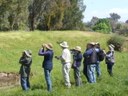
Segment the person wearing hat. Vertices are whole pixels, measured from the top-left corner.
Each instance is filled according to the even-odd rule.
[[[65,83],[65,87],[66,85],[69,89],[71,86],[69,73],[71,68],[71,54],[69,49],[67,48],[69,47],[66,41],[62,41],[64,42],[60,43],[60,45],[62,49],[62,55],[58,57],[56,56],[57,59],[61,60],[62,66],[62,70]]]
[[[29,77],[30,75],[30,70],[31,68],[30,67],[32,63],[32,54],[31,50],[24,50],[20,59],[19,62],[21,65],[19,73],[20,75],[20,80],[21,86],[23,90],[28,90],[30,87]]]
[[[74,77],[76,86],[80,86],[82,83],[80,75],[80,69],[82,58],[81,47],[80,46],[76,46],[74,49],[73,56],[73,62],[72,67],[74,70]]]
[[[52,70],[53,66],[53,57],[54,53],[52,49],[53,47],[51,43],[47,43],[49,44],[43,44],[41,49],[39,51],[38,55],[40,56],[44,56],[44,61],[43,59],[42,67],[44,70],[45,78],[47,86],[47,89],[49,92],[52,91],[52,83],[50,74]]]
[[[99,51],[99,49],[95,48],[95,43],[94,42],[90,42],[89,44],[90,48],[86,50],[84,54],[83,55],[84,58],[88,58],[87,63],[86,61],[87,67],[87,72],[88,82],[91,83],[95,83],[96,81],[95,71],[96,65],[98,61],[98,56],[97,55]]]
[[[112,73],[114,62],[115,64],[114,54],[114,50],[115,46],[112,44],[111,44],[107,47],[109,47],[109,50],[106,54],[105,62],[107,65],[107,70],[110,76],[113,76],[113,71]]]

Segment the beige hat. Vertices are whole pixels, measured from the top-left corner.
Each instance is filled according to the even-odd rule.
[[[112,44],[111,44],[108,46],[114,48],[116,47]]]
[[[60,45],[60,46],[65,48],[69,47],[66,41],[63,41]]]
[[[95,44],[97,45],[101,43],[97,42]]]
[[[47,43],[49,44],[45,44],[45,47],[50,50],[52,50],[53,46],[51,43]]]
[[[88,43],[91,45],[95,45],[97,43],[93,42]]]
[[[81,47],[79,46],[77,46],[73,49],[79,51],[81,52]]]
[[[30,50],[25,50],[23,51],[28,57],[32,57],[32,51]]]

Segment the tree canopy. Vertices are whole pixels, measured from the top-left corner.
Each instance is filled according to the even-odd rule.
[[[42,30],[68,30],[77,29],[81,29],[82,26],[84,26],[84,24],[82,20],[83,18],[83,13],[86,7],[83,3],[83,0],[1,0],[0,3],[0,30],[11,30],[28,29],[33,30],[37,29]]]
[[[105,33],[109,33],[113,30],[111,30],[110,21],[107,19],[99,19],[95,25],[93,26],[93,30],[96,31]]]

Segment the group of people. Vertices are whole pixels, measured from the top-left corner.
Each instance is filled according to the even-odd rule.
[[[102,62],[105,57],[105,61],[107,65],[108,74],[109,73],[111,77],[113,75],[112,70],[112,68],[115,62],[114,59],[114,45],[110,44],[109,46],[109,50],[110,51],[106,52],[100,48],[100,44],[98,42],[96,43],[92,42],[88,43],[85,52],[82,54],[81,50],[82,51],[80,46],[76,46],[75,48],[71,49],[70,50],[68,44],[65,40],[58,45],[62,48],[62,54],[59,56],[54,56],[53,46],[51,43],[43,44],[41,48],[38,53],[39,56],[44,56],[43,62],[42,65],[47,86],[47,89],[50,93],[52,90],[52,82],[50,74],[53,68],[53,58],[55,57],[56,59],[61,61],[62,65],[62,72],[65,84],[65,86],[69,88],[71,87],[70,78],[70,71],[71,67],[74,71],[75,86],[79,86],[83,83],[82,82],[80,75],[80,68],[82,60],[83,58],[83,72],[86,77],[88,82],[90,83],[94,83],[96,82],[95,69],[97,73],[98,78],[99,77],[101,76],[100,65],[101,60]],[[20,76],[21,86],[23,90],[29,90],[30,86],[29,79],[30,71],[30,67],[32,63],[32,52],[29,50],[24,50],[20,59],[19,62],[21,64],[20,71]],[[73,57],[73,62],[72,60]]]
[[[84,59],[83,63],[84,67],[83,72],[86,77],[88,82],[91,83],[95,83],[96,81],[96,77],[95,70],[97,74],[97,77],[100,77],[101,76],[100,63],[101,62],[104,60],[105,57],[105,62],[107,65],[107,70],[110,76],[114,76],[113,75],[112,69],[115,62],[114,55],[114,47],[116,47],[112,44],[109,45],[108,48],[109,46],[109,50],[108,52],[104,52],[106,51],[100,48],[100,44],[98,42],[94,43],[96,42],[90,42],[92,43],[88,43],[87,46],[87,47],[83,55]]]

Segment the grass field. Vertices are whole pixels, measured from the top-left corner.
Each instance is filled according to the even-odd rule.
[[[32,71],[33,75],[30,80],[31,82],[31,90],[27,92],[23,92],[21,89],[20,85],[13,87],[0,88],[0,96],[128,96],[128,52],[116,52],[116,62],[114,66],[114,77],[110,77],[107,72],[106,70],[106,66],[103,61],[101,64],[102,76],[100,79],[97,79],[97,83],[93,84],[91,84],[87,83],[86,79],[82,72],[83,67],[81,65],[81,73],[83,84],[82,86],[78,87],[75,86],[74,81],[73,75],[73,71],[72,69],[70,74],[71,76],[72,88],[68,89],[64,87],[64,81],[62,76],[61,69],[62,66],[60,62],[54,59],[54,67],[52,72],[53,90],[51,93],[47,93],[46,86],[43,73],[41,66],[42,65],[43,57],[39,57],[38,55],[38,51],[42,44],[45,43],[51,42],[53,44],[54,48],[55,55],[59,55],[61,54],[61,50],[60,46],[55,42],[60,41],[67,41],[69,44],[70,48],[72,48],[78,45],[82,47],[82,52],[84,52],[87,43],[92,41],[99,42],[100,42],[102,48],[103,48],[107,51],[108,49],[106,43],[106,42],[110,37],[111,35],[92,32],[70,31],[56,31],[46,32],[36,31],[34,32],[4,32],[6,33],[1,32],[0,35],[0,72],[14,72],[18,73],[20,66],[18,63],[19,57],[20,59],[21,54],[24,49],[31,49],[33,54],[33,58]]]

